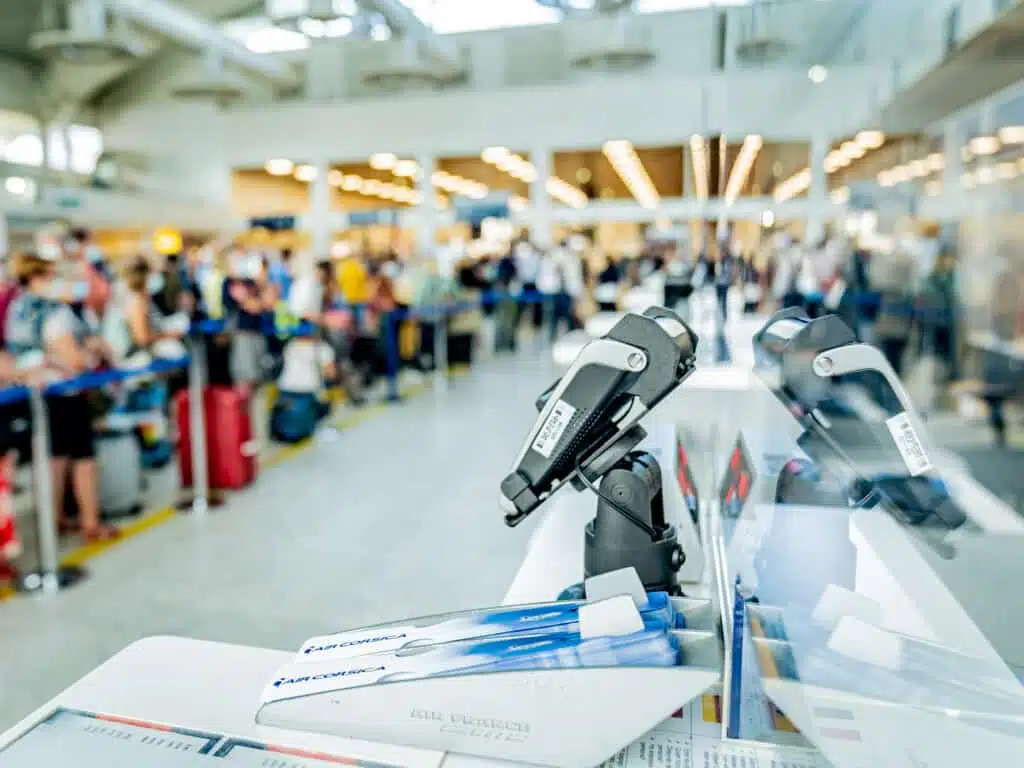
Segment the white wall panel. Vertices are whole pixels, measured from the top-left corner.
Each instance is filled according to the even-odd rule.
[[[856,67],[835,71],[825,85],[813,86],[802,71],[747,72],[713,76],[606,80],[583,84],[409,96],[385,101],[318,104],[303,102],[241,107],[220,111],[188,105],[156,104],[129,109],[105,126],[108,147],[173,155],[180,163],[257,167],[273,156],[300,159],[322,156],[338,161],[362,159],[375,152],[386,151],[407,154],[464,155],[497,144],[520,148],[545,145],[558,149],[596,148],[610,138],[628,138],[641,147],[680,143],[696,132],[709,131],[738,135],[757,132],[771,139],[807,138],[812,128],[840,136],[861,128],[869,120],[876,86],[888,74],[876,67]]]

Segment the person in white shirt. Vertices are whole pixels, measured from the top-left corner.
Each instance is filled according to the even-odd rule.
[[[543,307],[539,300],[538,282],[541,266],[541,253],[529,240],[526,236],[522,236],[513,246],[512,253],[515,262],[517,279],[520,284],[523,298],[528,301],[532,301],[532,319],[534,327],[539,330],[543,324]]]
[[[322,396],[324,389],[324,382],[335,379],[335,352],[328,343],[310,335],[297,337],[288,342],[283,352],[283,368],[277,384],[282,393]]]
[[[575,305],[583,293],[584,284],[581,257],[571,240],[567,237],[545,257],[541,260],[538,281],[538,289],[544,296],[549,308],[548,313],[550,320],[550,334],[552,342],[557,337],[560,325],[564,322],[568,330],[572,330],[577,324],[574,313]]]

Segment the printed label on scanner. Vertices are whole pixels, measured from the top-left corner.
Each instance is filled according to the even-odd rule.
[[[537,435],[531,447],[536,452],[546,458],[550,457],[560,438],[571,421],[576,412],[575,408],[563,400],[558,400],[554,405],[549,415]]]
[[[887,420],[886,424],[911,475],[916,477],[932,470],[933,466],[913,426],[907,413],[903,412]]]

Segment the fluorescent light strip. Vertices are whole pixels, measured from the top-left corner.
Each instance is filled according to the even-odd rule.
[[[603,147],[603,152],[638,203],[645,208],[655,208],[660,202],[660,197],[654,185],[630,141],[618,140],[606,142]]]
[[[690,147],[694,172],[695,190],[699,200],[707,200],[709,196],[709,174],[707,144],[702,136],[692,136],[690,143]]]
[[[879,149],[885,144],[885,134],[879,131],[861,131],[851,142],[845,142],[840,148],[830,151],[824,161],[826,174],[831,174],[849,165],[855,160],[864,157],[868,152]],[[776,201],[781,202],[797,197],[811,187],[812,175],[809,168],[804,168],[778,185],[774,194]],[[888,186],[882,181],[883,175],[879,173],[879,183]]]
[[[726,186],[725,199],[727,205],[733,204],[746,184],[758,154],[763,145],[763,137],[756,135],[748,135],[744,141],[739,154],[734,164]]]
[[[481,152],[481,160],[501,171],[528,184],[535,182],[538,176],[535,166],[531,162],[503,147],[490,147]],[[581,190],[561,179],[551,175],[546,182],[546,188],[550,196],[569,206],[577,208],[585,207],[587,203],[587,197]],[[526,198],[515,197],[516,205],[524,205],[529,203],[522,203]]]

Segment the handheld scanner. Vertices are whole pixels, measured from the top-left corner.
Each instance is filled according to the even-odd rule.
[[[935,455],[923,424],[901,382],[882,352],[872,345],[858,342],[854,333],[835,315],[812,320],[799,309],[777,312],[753,338],[758,358],[757,373],[807,430],[809,439],[801,440],[801,446],[816,460],[840,459],[850,473],[866,481],[877,491],[873,478],[881,475],[909,480],[925,476],[938,477],[931,458]],[[928,510],[953,529],[964,522],[964,515],[954,504],[930,505]]]
[[[500,504],[509,526],[518,524],[581,468],[593,461],[637,426],[639,420],[693,372],[697,337],[676,313],[654,306],[642,314],[628,313],[606,334],[585,346],[564,376],[543,393],[536,404],[540,412],[524,442],[512,468],[501,484]]]

